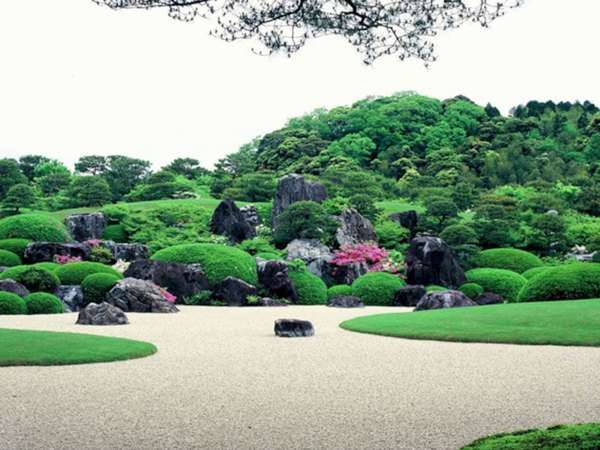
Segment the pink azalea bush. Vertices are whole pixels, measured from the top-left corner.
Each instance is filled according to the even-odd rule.
[[[342,246],[340,250],[336,251],[331,263],[338,266],[348,266],[356,263],[361,264],[365,264],[369,272],[377,272],[384,271],[392,273],[396,273],[400,271],[395,263],[389,258],[389,254],[385,249],[381,248],[375,243],[358,243],[360,244],[346,245]]]
[[[173,304],[176,302],[177,298],[176,296],[169,292],[164,288],[161,287],[157,285],[155,285],[160,292],[160,293],[164,300],[168,302],[169,303]]]
[[[54,262],[62,265],[65,264],[79,262],[83,261],[81,257],[72,257],[68,255],[54,255]]]
[[[98,246],[102,243],[102,240],[96,239],[92,239],[88,240],[84,241],[86,242],[83,242],[92,248],[94,248]]]

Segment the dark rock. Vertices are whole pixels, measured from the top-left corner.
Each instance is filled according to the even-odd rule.
[[[102,245],[111,251],[112,254],[115,261],[120,260],[128,262],[131,262],[139,260],[148,259],[149,255],[149,250],[146,245],[137,243],[116,243],[112,241],[102,241]]]
[[[60,285],[56,290],[54,294],[56,296],[60,299],[64,306],[66,312],[75,312],[80,310],[84,305],[84,298],[82,290],[79,285]]]
[[[298,298],[297,292],[288,274],[288,267],[286,263],[282,261],[273,261],[261,260],[257,262],[258,281],[260,285],[267,290],[269,294],[281,298],[288,299],[293,302],[296,302]]]
[[[251,227],[256,228],[260,223],[260,217],[257,209],[255,205],[247,205],[239,208],[240,211],[244,219]]]
[[[91,247],[86,244],[80,243],[63,243],[41,242],[36,242],[27,245],[24,254],[24,262],[27,264],[32,264],[40,262],[49,262],[54,261],[54,256],[68,256],[73,258],[77,257],[85,260],[89,258],[91,251]]]
[[[209,289],[209,283],[200,265],[196,264],[183,264],[143,259],[132,262],[125,272],[123,276],[144,280],[150,280],[155,284],[164,288],[177,297],[179,304],[184,299]]]
[[[288,260],[299,259],[305,262],[309,271],[321,278],[325,264],[330,261],[333,257],[330,249],[315,239],[295,239],[286,246]]]
[[[486,305],[501,304],[505,302],[502,296],[494,293],[488,292],[484,292],[473,300],[479,305]]]
[[[17,295],[21,297],[25,297],[30,294],[29,290],[23,285],[11,279],[0,280],[0,291],[9,292]]]
[[[222,281],[215,290],[215,297],[224,302],[229,306],[242,306],[247,304],[247,297],[258,294],[256,288],[252,285],[244,281],[234,277],[229,276]]]
[[[280,299],[276,299],[265,297],[259,299],[259,306],[268,307],[284,307],[289,305],[284,301]]]
[[[356,209],[351,208],[343,211],[339,218],[340,222],[340,225],[336,232],[336,241],[340,246],[347,245],[351,245],[366,242],[375,242],[377,238],[374,228],[370,221],[362,216]]]
[[[128,319],[124,311],[117,307],[105,302],[101,303],[102,304],[91,303],[82,310],[80,312],[76,324],[85,325],[124,325],[129,323]]]
[[[415,236],[419,218],[417,211],[412,210],[402,212],[390,214],[388,217],[410,231],[410,237],[412,238]]]
[[[227,237],[231,243],[239,243],[247,239],[252,239],[256,234],[253,226],[248,223],[240,210],[232,200],[226,199],[219,204],[215,210],[212,217],[210,226],[211,232],[218,235],[222,235]]]
[[[422,285],[408,285],[401,288],[396,294],[394,300],[394,306],[401,306],[412,307],[416,306],[423,296],[427,293],[425,287]]]
[[[292,204],[299,201],[314,201],[320,203],[327,199],[327,189],[320,183],[305,180],[303,176],[296,174],[291,174],[283,177],[279,180],[273,204],[272,219],[274,229],[277,225],[277,220],[280,214],[288,208]]]
[[[158,286],[149,281],[135,279],[133,278],[125,278],[117,283],[109,292],[106,297],[107,302],[121,309],[126,312],[143,312],[168,313],[179,312],[178,308],[164,299]]]
[[[456,288],[466,282],[466,278],[462,269],[447,244],[439,238],[432,236],[424,235],[412,239],[405,260],[407,272],[407,280],[409,284],[416,285],[439,285],[452,288]]]
[[[101,213],[91,213],[87,214],[77,214],[69,216],[65,219],[65,224],[70,233],[76,241],[81,242],[93,239],[100,239],[104,230],[107,225],[106,217]]]
[[[330,299],[327,306],[331,307],[348,308],[360,308],[365,307],[361,299],[357,297],[353,296],[344,295],[340,295],[334,297]]]
[[[275,321],[274,331],[276,336],[283,337],[306,337],[314,335],[314,328],[311,322],[303,320],[291,319],[279,319]]]
[[[354,263],[349,265],[341,266],[334,264],[330,261],[325,261],[321,266],[321,276],[324,282],[329,286],[343,284],[350,285],[359,277],[367,273],[367,265],[364,263]]]
[[[467,297],[460,291],[449,290],[445,291],[431,292],[427,294],[420,300],[416,306],[415,311],[448,308],[460,307],[477,306],[477,303],[476,303]]]

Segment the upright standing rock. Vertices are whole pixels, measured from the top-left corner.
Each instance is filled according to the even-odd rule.
[[[428,285],[433,284],[451,288],[456,288],[466,282],[466,278],[462,269],[455,258],[451,250],[446,243],[437,237],[425,235],[416,237],[411,241],[406,258],[407,278],[407,282],[412,285]]]
[[[377,236],[371,222],[360,214],[356,209],[351,208],[343,211],[339,219],[340,221],[340,225],[336,232],[336,240],[340,246],[356,244],[366,242],[373,242],[377,240]]]
[[[303,176],[296,174],[290,174],[281,178],[278,183],[273,205],[272,218],[273,229],[277,226],[279,215],[284,211],[292,204],[299,201],[314,201],[320,203],[327,199],[328,196],[326,188],[318,182],[306,181]]]
[[[411,210],[402,212],[390,214],[388,217],[392,220],[396,222],[403,227],[410,231],[410,237],[412,238],[416,235],[416,231],[418,223],[418,213],[414,210]]]
[[[93,239],[100,239],[104,230],[107,225],[107,220],[103,213],[99,213],[80,214],[70,215],[65,219],[65,223],[70,233],[76,241],[81,242]]]
[[[233,243],[239,243],[247,239],[253,238],[256,234],[254,227],[250,225],[238,207],[232,200],[226,199],[221,202],[214,211],[211,222],[210,227],[212,233],[225,236]]]
[[[288,267],[286,263],[282,261],[259,260],[257,263],[257,272],[260,285],[267,290],[269,294],[281,298],[287,299],[295,303],[298,299],[297,292],[288,274]]]
[[[305,262],[309,271],[314,274],[320,277],[323,275],[326,264],[334,257],[330,249],[326,246],[316,239],[296,239],[290,242],[286,248],[288,261],[289,260],[299,259]]]
[[[239,208],[242,215],[247,223],[252,227],[256,228],[260,223],[260,218],[257,209],[255,205],[246,205]]]

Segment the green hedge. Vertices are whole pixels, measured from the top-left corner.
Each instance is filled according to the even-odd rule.
[[[327,288],[324,282],[317,276],[305,270],[293,270],[289,272],[289,276],[298,294],[298,304],[310,305],[323,304],[327,304]]]
[[[39,262],[41,263],[36,263],[31,266],[42,268],[51,272],[55,272],[57,269],[61,267],[61,264],[56,263],[52,262]]]
[[[111,267],[100,263],[85,261],[87,262],[78,262],[65,264],[55,270],[55,273],[58,277],[63,285],[80,285],[87,276],[98,273],[112,274],[120,279],[123,278],[122,274]]]
[[[16,266],[21,265],[21,261],[20,257],[16,254],[10,251],[0,249],[0,267],[12,267]]]
[[[95,273],[86,277],[81,284],[82,291],[84,296],[84,301],[85,305],[92,303],[102,303],[105,299],[107,294],[121,278],[113,274],[105,273]]]
[[[8,251],[17,254],[20,258],[24,258],[24,253],[27,246],[32,241],[26,239],[13,238],[15,239],[4,239],[0,240],[0,249]]]
[[[383,272],[372,272],[364,275],[355,280],[352,286],[352,295],[361,298],[365,305],[371,305],[388,306],[393,305],[394,298],[399,289],[405,286],[405,282],[398,276]]]
[[[33,241],[64,242],[70,242],[71,238],[65,226],[57,220],[47,215],[41,214],[23,214],[5,218],[0,221],[0,239],[9,239],[14,238],[27,239]]]
[[[32,315],[35,314],[58,314],[64,312],[64,306],[60,299],[54,295],[43,292],[39,292],[28,295],[24,299],[28,314]]]
[[[524,277],[529,280],[530,279],[534,276],[539,274],[552,267],[553,266],[544,266],[540,267],[537,267],[530,269],[520,274]]]
[[[122,224],[114,224],[112,225],[108,225],[104,230],[101,237],[104,240],[108,240],[113,241],[119,243],[128,242],[128,235],[125,228]]]
[[[600,263],[583,263],[579,262],[555,267],[550,267],[546,270],[530,278],[519,294],[518,299],[519,302],[597,298],[600,297]]]
[[[478,268],[466,272],[467,282],[479,284],[486,292],[491,292],[502,296],[505,301],[512,302],[516,302],[520,290],[525,284],[527,280],[522,276],[515,272],[503,269],[485,268]]]
[[[27,310],[25,302],[22,298],[15,294],[7,292],[0,291],[0,315],[15,315],[26,314]]]
[[[473,300],[479,296],[484,293],[484,291],[483,287],[478,284],[474,283],[466,283],[462,285],[461,285],[458,290],[462,292],[466,296]]]
[[[31,292],[54,292],[60,284],[59,278],[53,273],[41,267],[23,265],[10,268],[4,272],[0,273],[0,279],[11,279],[22,284]]]
[[[496,249],[490,249],[481,251],[477,256],[475,260],[476,266],[482,268],[492,268],[510,270],[514,272],[521,273],[533,268],[543,266],[542,260],[535,255],[526,251],[510,248],[498,248]]]
[[[351,296],[352,294],[352,287],[349,285],[335,285],[328,288],[327,293],[328,300],[329,300],[337,296]]]
[[[166,248],[155,253],[152,257],[153,260],[182,263],[187,264],[200,264],[204,271],[210,284],[214,286],[229,276],[235,277],[254,285],[258,283],[257,277],[256,262],[254,258],[249,254],[237,248],[224,245],[214,244],[183,244]]]

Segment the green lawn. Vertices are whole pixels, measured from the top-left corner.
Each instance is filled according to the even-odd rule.
[[[389,200],[376,202],[376,206],[382,209],[385,214],[389,214],[414,210],[422,214],[425,210],[423,206],[419,203],[413,203],[408,200],[404,199],[396,199],[394,200]]]
[[[526,430],[513,433],[508,433],[492,436],[478,440],[463,448],[462,450],[557,450],[584,450],[600,449],[600,424],[596,423],[590,424],[568,425],[562,425],[545,429]]]
[[[345,329],[358,332],[413,339],[467,342],[500,343],[548,345],[600,346],[600,299],[585,300],[555,301],[458,308],[416,312],[383,314],[360,317],[343,322],[340,326]]]
[[[6,329],[0,329],[0,366],[40,365],[41,366],[79,364],[105,362],[145,357],[154,354],[158,349],[150,343],[126,339],[100,336],[86,334]]]

